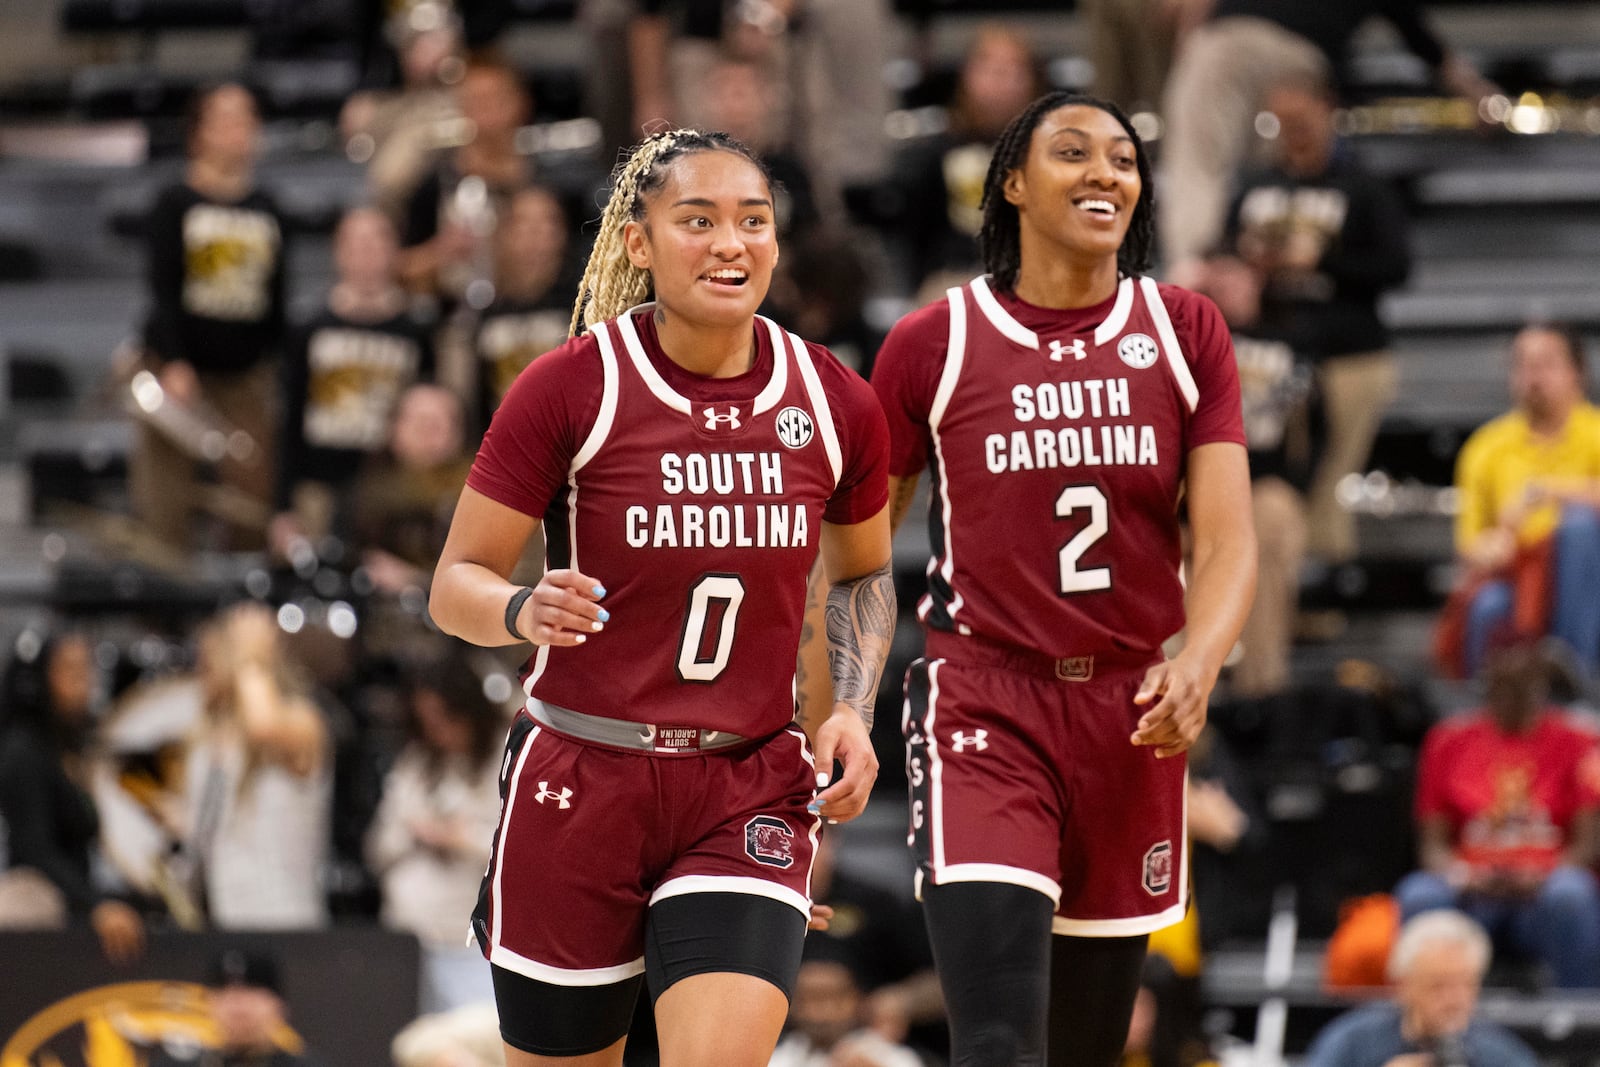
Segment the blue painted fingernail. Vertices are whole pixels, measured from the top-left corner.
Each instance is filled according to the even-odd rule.
[[[602,597],[606,595],[606,590],[604,586],[597,583],[593,588],[593,594],[597,597]]]
[[[808,804],[806,808],[807,812],[814,815],[820,814],[820,804],[813,802]]]
[[[608,622],[610,618],[608,610],[601,608],[598,613],[598,617],[601,622]]]

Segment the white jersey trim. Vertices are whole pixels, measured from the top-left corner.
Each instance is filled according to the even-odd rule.
[[[494,877],[492,889],[492,906],[490,920],[490,937],[492,953],[504,951],[500,941],[502,926],[503,900],[503,879],[505,867],[505,852],[508,836],[505,829],[516,803],[523,768],[542,729],[536,725],[528,735],[509,778],[504,811],[502,815],[497,852],[494,858]]]
[[[1020,323],[1000,305],[989,287],[987,276],[979,276],[969,284],[980,310],[990,323],[1006,337],[1016,343],[1038,350],[1040,346],[1038,335]]]
[[[952,507],[940,427],[943,417],[959,381],[963,369],[968,328],[965,296],[962,288],[954,287],[947,291],[950,316],[946,357],[928,418],[938,470],[943,536],[943,559],[938,565],[939,572],[952,590],[952,599],[946,610],[953,620],[965,601],[953,585]],[[918,617],[925,620],[932,607],[932,591],[925,593],[918,606]],[[930,559],[928,572],[931,578],[935,563]]]
[[[1142,277],[1140,283],[1146,305],[1160,337],[1168,365],[1185,400],[1188,409],[1191,414],[1196,410],[1199,396],[1197,386],[1178,340],[1156,282],[1152,278]]]
[[[842,476],[842,452],[830,404],[805,344],[796,334],[791,332],[787,335],[798,371],[810,400],[833,476],[834,486],[836,489]],[[782,347],[775,343],[775,350]]]
[[[645,965],[643,957],[624,964],[604,968],[582,969],[559,968],[530,959],[501,946],[495,946],[489,958],[490,963],[532,979],[550,984],[571,987],[591,987],[615,984],[644,973]]]
[[[1057,915],[1052,919],[1052,934],[1089,937],[1120,937],[1151,933],[1173,925],[1182,920],[1187,906],[1185,900],[1153,915],[1104,920],[1076,920]]]
[[[652,363],[632,320],[636,313],[654,308],[654,301],[631,308],[614,319],[633,366],[652,394],[665,405],[686,415],[693,415],[693,402],[672,388]],[[788,369],[780,339],[781,333],[777,325],[762,316],[756,316],[757,320],[767,327],[772,340],[773,368],[768,380],[754,400],[752,414],[759,414],[776,405],[786,390]]]
[[[929,810],[927,814],[931,862],[935,871],[944,867],[945,850],[943,836],[942,783],[942,760],[935,731],[940,693],[939,675],[944,659],[938,659],[928,663],[928,681],[929,687],[927,708],[922,720],[922,728],[926,736],[929,761]]]
[[[652,394],[669,407],[686,415],[692,414],[691,402],[673,389],[659,373],[644,350],[643,345],[632,320],[634,313],[655,307],[653,302],[636,306],[616,317],[616,322],[633,366]]]
[[[1061,889],[1056,881],[1038,872],[1010,865],[987,863],[964,863],[934,868],[932,875],[933,885],[944,885],[962,882],[984,882],[1009,884],[1032,889],[1048,897],[1053,907],[1059,905]]]
[[[588,463],[604,444],[613,426],[619,399],[619,371],[615,349],[607,324],[603,322],[595,327],[594,331],[598,344],[603,372],[603,386],[600,407],[594,424],[571,463],[569,469],[569,477]]]
[[[1125,276],[1118,286],[1115,303],[1105,319],[1096,328],[1093,339],[1096,346],[1102,346],[1116,338],[1126,325],[1132,309],[1134,298],[1134,278]]]
[[[811,905],[810,900],[786,886],[760,878],[744,876],[686,875],[667,880],[652,893],[649,902],[652,906],[663,900],[685,895],[701,893],[734,893],[764,897],[793,907],[809,920]]]
[[[782,341],[783,332],[777,324],[763,316],[757,315],[756,320],[768,329],[774,361],[773,370],[767,384],[756,397],[753,402],[752,415],[759,415],[773,408],[781,399],[787,387],[788,365]]]

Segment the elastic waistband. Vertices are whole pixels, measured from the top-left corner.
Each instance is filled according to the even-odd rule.
[[[1052,657],[1037,651],[1004,644],[975,635],[958,635],[945,631],[929,630],[926,635],[926,658],[986,665],[1063,682],[1087,682],[1098,672],[1110,672],[1142,668],[1160,661],[1163,657],[1159,650],[1096,649],[1070,656]]]
[[[673,724],[649,724],[585,714],[530,697],[525,709],[535,721],[573,739],[618,748],[663,755],[684,755],[726,749],[747,743],[751,739],[734,733]]]

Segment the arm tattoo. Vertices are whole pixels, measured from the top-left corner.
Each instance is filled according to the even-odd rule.
[[[886,564],[870,574],[836,583],[829,590],[825,612],[828,656],[835,701],[850,704],[870,728],[873,722],[874,706],[881,672],[892,640],[896,617],[896,600],[891,567]]]

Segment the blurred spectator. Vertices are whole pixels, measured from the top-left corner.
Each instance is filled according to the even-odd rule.
[[[757,152],[774,180],[774,217],[780,237],[787,240],[811,230],[818,223],[818,211],[806,162],[797,153],[791,138],[792,130],[779,127],[774,120],[778,89],[765,80],[762,66],[750,60],[724,55],[713,62],[706,72],[705,128],[726,132]]]
[[[428,328],[413,315],[395,274],[397,243],[392,223],[375,208],[356,208],[344,214],[334,235],[333,254],[337,278],[322,312],[298,329],[286,355],[283,376],[284,418],[276,516],[272,526],[272,546],[285,556],[294,537],[318,538],[329,532],[336,500],[352,485],[365,459],[384,450],[399,396],[413,381],[433,375],[433,356]]]
[[[1092,90],[1095,96],[1112,101],[1129,114],[1158,110],[1176,45],[1195,18],[1191,0],[1080,0],[1078,7],[1089,34],[1089,56],[1095,69]]]
[[[490,971],[479,950],[465,945],[469,922],[488,860],[500,809],[498,758],[508,725],[508,716],[485,696],[483,683],[459,648],[438,660],[413,667],[408,688],[411,739],[385,778],[382,800],[367,837],[367,860],[382,886],[384,924],[416,935],[424,946],[421,1010],[428,1013],[494,999]]]
[[[425,585],[441,546],[472,455],[465,448],[461,405],[453,394],[438,386],[416,385],[403,394],[392,426],[388,454],[371,464],[356,489],[352,506],[355,539],[362,552],[362,561],[380,590],[396,592],[408,585]]]
[[[1255,782],[1217,728],[1208,725],[1189,753],[1190,775],[1186,793],[1194,902],[1184,923],[1197,922],[1199,927],[1193,946],[1185,952],[1159,932],[1151,936],[1151,953],[1164,952],[1179,978],[1197,981],[1201,971],[1200,945],[1215,946],[1253,929],[1259,908],[1241,893],[1241,871],[1260,860],[1268,840],[1267,820],[1256,798]],[[1184,924],[1168,929],[1177,935]]]
[[[1182,0],[1183,5],[1201,12],[1211,6],[1210,18],[1185,36],[1166,86],[1161,113],[1167,124],[1162,146],[1164,195],[1157,211],[1162,256],[1169,267],[1177,267],[1212,250],[1221,233],[1230,184],[1248,153],[1253,126],[1268,88],[1288,78],[1341,78],[1354,31],[1371,16],[1382,17],[1392,24],[1411,51],[1427,62],[1444,88],[1476,103],[1497,90],[1462,57],[1449,51],[1427,26],[1419,0]]]
[[[558,197],[550,188],[534,185],[515,193],[496,239],[495,298],[478,319],[474,346],[477,356],[475,429],[481,433],[515,378],[529,363],[567,340],[573,287],[569,273],[570,226]]]
[[[823,952],[818,954],[808,942],[806,958],[802,962],[791,998],[786,1037],[781,1038],[770,1061],[770,1067],[922,1067],[923,1062],[912,1050],[892,1042],[865,1026],[864,999],[856,977],[848,965]]]
[[[423,1015],[402,1029],[392,1042],[391,1053],[395,1067],[505,1067],[505,1047],[501,1039],[497,1014],[493,1003],[462,1007],[448,1012]]]
[[[1455,479],[1460,501],[1455,534],[1456,552],[1464,577],[1441,623],[1438,648],[1445,665],[1468,677],[1476,673],[1492,640],[1506,629],[1529,640],[1547,633],[1561,640],[1592,675],[1600,658],[1600,601],[1595,597],[1600,571],[1600,412],[1585,399],[1585,355],[1576,332],[1567,327],[1532,325],[1521,330],[1512,342],[1510,376],[1513,409],[1480,427],[1468,439],[1458,456]]]
[[[768,299],[773,303],[772,314],[787,327],[827,347],[835,356],[864,377],[870,376],[872,363],[884,336],[867,321],[866,305],[873,281],[859,242],[851,234],[820,228],[787,244]]]
[[[420,181],[408,199],[401,227],[400,275],[414,292],[436,295],[451,303],[463,300],[478,311],[493,298],[493,235],[512,195],[534,178],[534,162],[517,147],[517,132],[531,118],[533,101],[518,71],[503,61],[481,56],[468,62],[456,93],[468,138]]]
[[[911,243],[913,283],[928,291],[943,289],[953,275],[963,281],[982,270],[977,247],[984,184],[995,143],[1010,120],[1046,88],[1039,62],[1023,33],[1003,23],[991,22],[980,26],[965,55],[950,110],[948,130],[909,151],[903,167],[909,181],[906,228]],[[918,302],[934,297],[927,291]]]
[[[88,636],[71,630],[37,642],[37,633],[25,630],[0,691],[0,826],[4,831],[10,869],[3,877],[10,882],[17,871],[32,870],[43,877],[74,919],[87,919],[97,934],[107,958],[119,963],[129,962],[143,953],[145,930],[140,914],[130,905],[107,894],[95,881],[92,858],[100,830],[100,819],[90,791],[88,763],[94,728],[93,706],[97,673]],[[0,916],[0,926],[10,924]]]
[[[191,105],[187,143],[189,159],[183,180],[160,193],[148,217],[147,245],[151,308],[144,335],[145,359],[157,376],[166,401],[182,408],[208,409],[229,426],[248,434],[250,448],[224,458],[217,473],[243,497],[231,512],[237,530],[231,542],[238,547],[256,547],[262,542],[273,489],[275,367],[285,325],[285,224],[276,203],[254,184],[260,125],[254,97],[240,85],[229,83],[201,92]],[[132,461],[129,487],[136,513],[150,531],[173,546],[191,545],[190,511],[197,501],[195,456],[144,422]],[[157,396],[140,396],[140,408],[147,412],[159,405]]]
[[[1338,1017],[1318,1034],[1301,1063],[1306,1067],[1446,1067],[1467,1064],[1489,1067],[1534,1067],[1539,1062],[1530,1050],[1508,1030],[1475,1016],[1478,995],[1492,955],[1489,940],[1472,920],[1454,911],[1434,911],[1406,922],[1389,959],[1389,976],[1395,985],[1394,1000],[1365,1006]]]
[[[1303,491],[1309,479],[1310,447],[1306,407],[1311,385],[1311,369],[1287,342],[1273,336],[1261,323],[1261,277],[1248,265],[1235,257],[1212,257],[1197,270],[1193,288],[1214,299],[1229,326],[1238,363],[1242,405],[1251,476],[1251,501],[1258,546],[1258,578],[1255,599],[1240,638],[1241,651],[1229,671],[1229,694],[1244,699],[1272,698],[1290,688],[1290,657],[1299,592],[1300,573],[1309,536]]]
[[[454,394],[438,386],[419,384],[407,389],[397,406],[387,454],[368,465],[351,497],[351,527],[363,564],[379,590],[395,594],[409,587],[424,588],[438,556],[472,458],[464,443],[461,406]]]
[[[1166,958],[1153,953],[1145,962],[1124,1048],[1118,1067],[1190,1067],[1215,1063],[1200,1025],[1197,982],[1180,977]]]
[[[1314,75],[1274,81],[1265,102],[1278,123],[1275,163],[1266,173],[1248,177],[1228,216],[1226,248],[1258,272],[1262,281],[1260,327],[1267,334],[1314,361],[1327,434],[1308,491],[1309,553],[1331,563],[1343,562],[1356,553],[1354,517],[1339,504],[1336,487],[1344,476],[1364,469],[1384,411],[1396,391],[1398,374],[1376,303],[1383,292],[1403,282],[1410,269],[1407,217],[1390,185],[1366,172],[1335,135],[1332,90]]]
[[[920,910],[909,896],[898,896],[839,867],[839,849],[848,831],[843,825],[829,827],[819,840],[812,871],[812,898],[830,911],[826,927],[807,934],[813,952],[846,965],[865,998],[861,1006],[862,1021],[880,1036],[898,1045],[916,1030],[918,1039],[935,1037],[926,1031],[942,1028],[943,1003]]]
[[[628,141],[661,124],[714,129],[714,95],[720,90],[710,70],[725,54],[755,63],[773,99],[762,144],[789,142],[805,162],[823,215],[834,218],[843,188],[880,180],[887,167],[887,146],[883,126],[890,98],[882,67],[890,51],[891,5],[885,0],[637,0],[627,31],[630,81],[633,93],[633,129]]]
[[[212,960],[207,977],[207,1000],[216,1029],[217,1045],[196,1050],[177,1050],[161,1045],[147,1051],[147,1067],[312,1067],[316,1060],[290,1048],[300,1044],[288,1025],[288,1017],[277,961],[265,952],[230,948],[222,951]]]
[[[460,37],[455,23],[443,18],[439,25],[420,30],[406,27],[399,33],[401,85],[392,92],[362,91],[351,96],[340,113],[340,128],[351,157],[367,164],[367,189],[374,203],[393,219],[400,220],[408,197],[438,160],[448,142],[448,135],[461,116],[454,89],[464,73]]]
[[[1593,870],[1600,799],[1600,750],[1594,728],[1545,703],[1550,663],[1535,646],[1515,643],[1492,652],[1485,669],[1486,708],[1439,722],[1426,735],[1419,759],[1416,805],[1421,869],[1403,878],[1395,892],[1404,919],[1433,908],[1458,907],[1484,925],[1505,946],[1545,964],[1560,987],[1600,986],[1600,893]]]
[[[188,752],[182,828],[186,851],[194,865],[210,924],[221,929],[289,929],[321,926],[328,920],[322,878],[329,848],[330,768],[328,731],[321,713],[304,690],[286,656],[277,619],[264,605],[244,604],[228,609],[205,625],[200,633],[197,675],[188,684],[202,707],[201,724]]]

